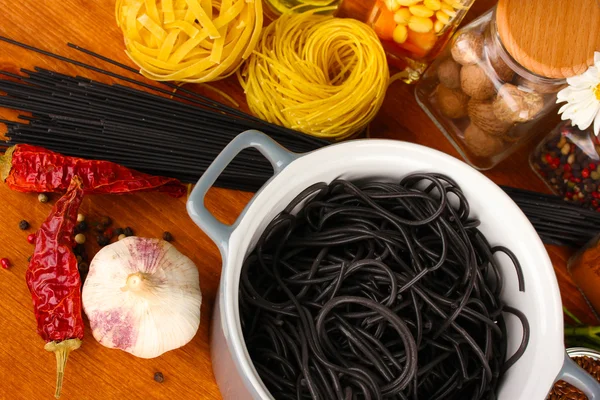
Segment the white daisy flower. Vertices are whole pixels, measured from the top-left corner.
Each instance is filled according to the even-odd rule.
[[[593,129],[596,136],[600,134],[600,52],[595,52],[594,57],[594,64],[587,71],[580,75],[567,78],[568,87],[558,92],[557,99],[557,103],[566,102],[559,110],[562,120],[570,119],[572,123],[582,130],[586,129],[594,123]]]

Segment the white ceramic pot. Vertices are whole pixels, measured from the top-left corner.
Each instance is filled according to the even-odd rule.
[[[508,370],[499,388],[498,400],[544,400],[556,379],[564,379],[579,387],[593,400],[600,400],[600,385],[565,355],[561,299],[552,264],[539,237],[523,213],[501,189],[483,175],[466,164],[446,154],[418,145],[399,141],[381,140],[357,140],[334,145],[303,155],[291,153],[260,132],[247,131],[235,138],[221,153],[201,178],[190,196],[187,207],[191,218],[218,244],[223,260],[223,269],[214,312],[211,343],[212,362],[216,379],[225,400],[257,399],[273,399],[252,365],[242,334],[238,305],[239,278],[243,260],[252,250],[267,224],[301,191],[316,182],[329,182],[337,178],[353,180],[369,178],[394,182],[413,172],[436,172],[448,175],[459,184],[470,204],[472,214],[481,221],[480,229],[491,243],[506,246],[514,252],[522,264],[526,291],[519,293],[514,265],[503,255],[498,255],[505,283],[501,296],[506,303],[524,312],[530,324],[531,334],[528,347],[522,358]],[[276,174],[255,196],[235,223],[229,227],[218,222],[204,206],[204,196],[223,170],[240,151],[249,147],[257,148],[272,164]],[[517,349],[522,338],[522,326],[516,317],[506,315],[509,355]]]

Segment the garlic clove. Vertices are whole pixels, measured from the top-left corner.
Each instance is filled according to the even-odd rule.
[[[156,239],[129,237],[102,248],[93,259],[83,288],[82,297],[84,311],[89,318],[94,338],[107,347],[120,349],[142,358],[152,358],[187,344],[196,334],[200,321],[201,295],[198,272],[195,264],[168,242]]]

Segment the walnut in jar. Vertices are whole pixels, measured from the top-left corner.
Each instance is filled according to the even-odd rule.
[[[500,120],[511,123],[515,122],[520,123],[526,122],[531,120],[543,109],[544,103],[542,96],[533,92],[527,92],[514,85],[506,83],[499,90],[493,105],[493,109],[496,116]]]
[[[447,87],[451,89],[458,89],[461,83],[460,78],[461,65],[455,62],[450,56],[439,64],[437,72],[438,78],[441,83]]]
[[[480,33],[473,31],[467,31],[460,34],[455,38],[451,48],[451,53],[454,60],[462,65],[470,65],[475,64],[482,59],[484,47],[484,41],[483,37]]]
[[[465,129],[464,137],[465,143],[470,151],[476,156],[488,158],[500,153],[504,147],[504,142],[499,138],[489,135],[472,123]]]
[[[496,117],[493,110],[493,105],[492,101],[485,101],[474,99],[468,101],[468,114],[472,123],[489,135],[497,137],[501,137],[506,134],[513,124],[501,120]]]
[[[461,88],[467,95],[478,100],[484,100],[493,96],[496,92],[496,90],[493,82],[484,68],[476,64],[473,65],[463,66],[460,72]]]
[[[461,118],[467,115],[467,103],[470,98],[459,89],[451,89],[442,84],[439,84],[436,90],[438,106],[443,115],[451,119]]]

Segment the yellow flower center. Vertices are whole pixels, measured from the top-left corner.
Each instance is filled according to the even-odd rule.
[[[593,90],[593,91],[595,95],[596,99],[600,100],[600,82]]]

